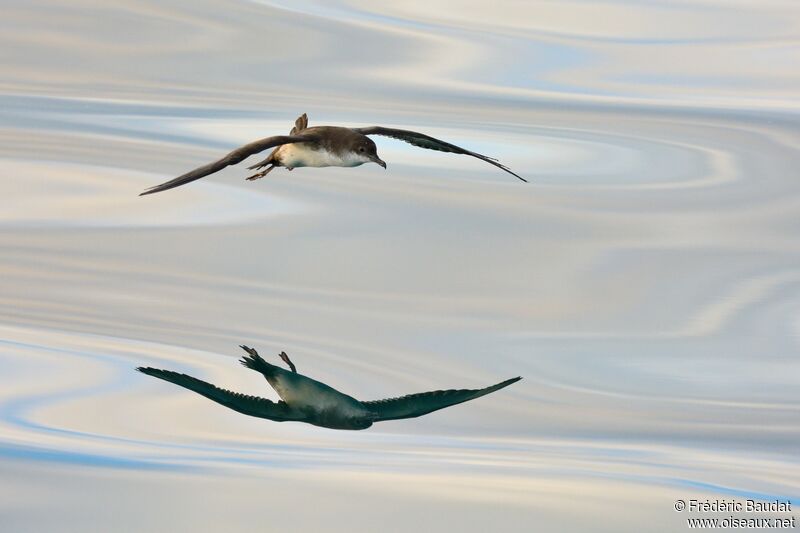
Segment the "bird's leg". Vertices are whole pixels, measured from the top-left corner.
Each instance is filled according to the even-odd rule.
[[[282,351],[279,355],[279,356],[290,368],[292,372],[297,373],[296,368],[286,353]]]
[[[261,178],[265,176],[271,169],[268,169],[254,174],[246,178],[246,180],[253,181]]]
[[[254,357],[260,357],[257,351],[253,348],[248,347],[244,345],[240,345],[240,347],[244,350],[250,355]]]
[[[247,180],[251,181],[262,178],[263,177],[275,168],[274,164],[270,164],[270,166],[269,166],[262,171],[254,174],[246,178]],[[257,164],[256,166],[250,167],[251,169],[253,168],[257,168]]]

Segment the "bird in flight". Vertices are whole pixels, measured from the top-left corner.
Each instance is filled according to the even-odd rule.
[[[142,192],[141,196],[163,191],[183,185],[217,172],[228,166],[235,165],[254,154],[273,148],[268,157],[247,169],[260,169],[246,179],[253,180],[263,177],[276,167],[284,167],[289,170],[300,167],[353,167],[372,162],[386,168],[386,163],[378,157],[376,145],[369,135],[378,135],[392,137],[422,148],[472,156],[495,166],[525,182],[527,181],[493,158],[470,151],[418,132],[376,126],[360,128],[350,128],[330,126],[320,126],[308,127],[308,116],[304,114],[297,119],[289,135],[281,135],[263,138],[236,149],[220,159],[195,169],[164,183],[152,187]]]
[[[267,362],[254,349],[241,345],[248,354],[239,361],[246,367],[260,372],[281,398],[279,402],[229,391],[185,374],[148,367],[138,367],[139,371],[194,391],[224,406],[246,415],[277,421],[296,421],[333,429],[359,430],[369,428],[375,422],[417,417],[489,394],[519,381],[521,376],[481,389],[443,390],[413,394],[401,397],[374,401],[360,401],[325,384],[300,374],[285,352],[278,355],[290,367],[289,371]]]

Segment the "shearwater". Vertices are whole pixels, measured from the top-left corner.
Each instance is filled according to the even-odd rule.
[[[246,395],[230,391],[185,374],[148,367],[138,367],[139,371],[191,390],[224,406],[244,414],[280,422],[287,421],[296,421],[333,429],[359,430],[369,428],[375,422],[417,417],[489,394],[519,381],[522,377],[516,377],[482,389],[439,390],[374,401],[360,401],[325,384],[300,374],[285,352],[278,355],[290,367],[288,371],[267,362],[254,349],[241,345],[248,354],[240,360],[241,364],[262,374],[280,397],[282,401],[274,402],[265,398]]]
[[[377,126],[358,128],[327,126],[308,127],[308,119],[305,113],[297,119],[289,135],[281,135],[264,138],[239,147],[218,160],[195,169],[164,183],[152,187],[142,192],[140,196],[168,190],[191,182],[219,171],[228,166],[237,164],[252,155],[274,147],[269,156],[248,169],[264,169],[246,178],[251,181],[263,177],[276,167],[284,167],[289,170],[300,167],[353,167],[372,162],[386,168],[386,163],[378,157],[375,143],[367,136],[372,135],[386,136],[404,141],[418,147],[439,151],[472,156],[495,166],[525,182],[527,181],[493,158],[473,152],[449,143],[418,132]]]

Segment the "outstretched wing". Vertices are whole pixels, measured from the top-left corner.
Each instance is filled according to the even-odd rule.
[[[283,401],[276,402],[263,398],[241,394],[219,388],[209,383],[185,374],[148,367],[140,367],[136,369],[141,372],[175,384],[193,391],[229,408],[244,414],[276,421],[301,421],[306,417],[292,409]]]
[[[372,127],[356,128],[354,130],[364,135],[379,135],[391,137],[411,144],[415,146],[432,150],[467,155],[480,159],[495,166],[525,182],[526,180],[495,159],[490,157],[473,152],[424,134],[407,130],[394,129],[377,126]]]
[[[140,194],[142,196],[174,188],[196,180],[216,172],[228,166],[236,164],[252,155],[277,146],[298,142],[313,142],[317,139],[312,135],[300,134],[285,136],[274,136],[261,139],[240,147],[218,160],[195,169],[169,181],[150,188]]]
[[[362,402],[365,407],[377,415],[374,421],[382,421],[418,417],[432,412],[441,409],[477,398],[499,390],[520,380],[522,377],[516,377],[486,388],[478,389],[444,390],[414,394],[396,398],[372,401]]]

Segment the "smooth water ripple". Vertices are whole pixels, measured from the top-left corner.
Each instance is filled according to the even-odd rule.
[[[0,163],[0,390],[0,508],[4,531],[282,530],[451,531],[673,531],[686,529],[685,515],[673,510],[675,499],[800,499],[800,387],[800,221],[798,89],[800,14],[792,2],[464,2],[458,9],[437,0],[396,3],[239,0],[227,3],[126,2],[65,5],[9,1],[0,24]],[[240,392],[277,398],[261,378],[236,363],[242,342],[270,357],[286,349],[301,371],[364,400],[444,388],[480,387],[520,374],[524,380],[493,396],[417,419],[379,424],[365,432],[343,432],[244,417],[186,391],[135,372],[140,364],[178,370]],[[376,139],[387,168],[278,170],[251,184],[242,165],[173,191],[140,198],[137,193],[256,138],[288,131],[303,111],[313,124],[385,125],[422,131],[497,158],[531,181],[528,185],[471,158],[424,151],[391,139]]]

